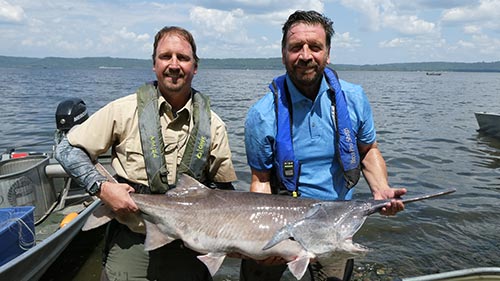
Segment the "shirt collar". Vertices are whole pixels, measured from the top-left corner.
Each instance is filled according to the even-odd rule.
[[[193,91],[191,91],[191,96],[190,98],[183,107],[174,114],[172,111],[172,107],[171,106],[159,92],[159,90],[157,90],[159,95],[158,102],[159,114],[161,115],[165,113],[168,115],[173,117],[174,115],[177,116],[185,114],[187,114],[188,118],[192,113],[192,107]]]
[[[291,99],[293,104],[301,102],[305,100],[311,102],[311,100],[303,95],[295,86],[291,80],[288,74],[286,76],[286,81],[288,88],[290,92]],[[324,75],[322,77],[321,84],[318,95],[317,95],[316,99],[317,99],[324,93],[329,90],[329,87]]]

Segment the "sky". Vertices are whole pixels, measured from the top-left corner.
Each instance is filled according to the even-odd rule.
[[[37,58],[50,57],[108,57],[150,59],[155,33],[166,25],[182,26],[192,32],[195,38],[200,58],[268,58],[281,56],[281,29],[288,16],[296,10],[316,10],[333,20],[334,34],[330,55],[332,64],[382,64],[386,63],[442,61],[451,62],[485,62],[500,61],[500,0],[289,0],[200,0],[196,1],[102,0],[36,0],[0,0],[0,55]]]

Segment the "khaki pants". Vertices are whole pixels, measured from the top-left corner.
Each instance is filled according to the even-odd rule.
[[[347,259],[342,262],[338,262],[335,264],[329,264],[328,266],[324,266],[318,262],[311,263],[308,268],[308,270],[301,281],[336,281],[340,280],[347,281],[351,279],[353,268],[353,259]],[[253,260],[247,260],[243,259],[241,264],[240,275],[240,281],[279,281],[287,268],[287,265],[279,265],[267,266],[258,264]]]
[[[151,280],[180,281],[212,281],[212,278],[207,268],[197,257],[199,254],[185,247],[179,239],[158,249],[148,252],[144,250],[144,242],[145,236],[131,231],[125,226],[115,222],[108,228],[108,233],[105,260],[103,279],[112,281]]]

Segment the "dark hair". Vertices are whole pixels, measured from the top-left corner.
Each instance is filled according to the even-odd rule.
[[[194,38],[190,32],[183,28],[176,26],[166,26],[156,33],[155,38],[153,46],[153,55],[152,53],[153,64],[155,63],[156,51],[156,49],[160,40],[166,35],[171,34],[175,34],[180,36],[186,40],[187,41],[188,41],[191,46],[196,65],[197,63],[198,65],[199,59],[196,53],[196,45],[194,39]]]
[[[298,10],[289,16],[288,20],[284,24],[282,29],[283,33],[282,42],[282,49],[284,49],[286,44],[286,37],[289,30],[292,26],[298,23],[315,24],[321,24],[325,31],[326,35],[326,44],[329,49],[331,42],[331,38],[334,33],[333,25],[333,21],[327,17],[315,11],[304,11]]]

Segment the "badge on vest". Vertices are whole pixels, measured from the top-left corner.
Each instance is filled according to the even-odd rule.
[[[284,161],[283,166],[283,170],[284,176],[289,177],[293,177],[294,175],[294,162],[292,161]]]

